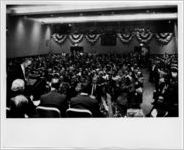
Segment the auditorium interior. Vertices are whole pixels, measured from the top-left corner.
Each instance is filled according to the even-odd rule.
[[[179,117],[178,95],[178,9],[177,5],[165,4],[140,3],[136,4],[121,3],[120,1],[113,2],[84,2],[86,1],[75,3],[63,1],[62,3],[44,5],[40,4],[30,5],[6,5],[6,76],[6,118],[87,118],[100,118],[165,117]]]

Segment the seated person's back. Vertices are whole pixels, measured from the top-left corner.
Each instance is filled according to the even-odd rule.
[[[59,79],[55,78],[53,78],[51,82],[51,90],[50,92],[45,94],[41,96],[40,101],[40,106],[55,107],[59,109],[61,113],[61,117],[62,115],[64,118],[65,114],[67,108],[66,95],[59,93],[58,90],[60,84]]]
[[[33,103],[29,97],[24,94],[25,87],[25,83],[24,80],[20,79],[15,79],[12,84],[11,91],[13,92],[12,96],[9,100],[9,104],[10,110],[8,114],[7,113],[7,117],[14,118],[19,118],[30,117],[34,117],[36,114],[35,107]]]
[[[89,95],[90,91],[90,87],[88,81],[83,81],[81,87],[81,89],[80,94],[75,97],[72,98],[70,102],[70,106],[71,108],[86,109],[91,111],[94,118],[95,117],[101,117],[101,114],[99,110],[99,106],[98,102],[95,98],[91,98]]]

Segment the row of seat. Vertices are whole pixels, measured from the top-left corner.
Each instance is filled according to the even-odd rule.
[[[61,116],[60,110],[54,107],[53,107],[37,106],[36,111],[37,109],[38,117],[41,118],[60,118]],[[67,118],[68,117],[75,118],[79,118],[92,117],[92,115],[91,111],[84,109],[68,108],[66,111]]]
[[[61,114],[60,110],[58,108],[45,106],[37,106],[36,110],[37,112],[37,113],[36,117],[39,118],[60,118],[62,117]],[[89,118],[93,117],[92,112],[86,109],[69,108],[66,111],[67,118]],[[127,112],[127,117],[144,117],[144,114],[141,109],[128,109]],[[7,114],[8,113],[10,112],[10,108],[7,107],[6,110]],[[28,118],[30,117],[25,114],[24,113],[24,118]]]

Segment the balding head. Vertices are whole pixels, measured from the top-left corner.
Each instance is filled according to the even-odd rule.
[[[21,79],[17,79],[12,82],[11,90],[15,92],[18,91],[23,91],[25,88],[25,84],[24,80]]]

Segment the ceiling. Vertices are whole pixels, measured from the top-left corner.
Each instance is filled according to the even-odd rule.
[[[146,3],[140,2],[133,2],[109,1],[67,1],[69,2],[63,1],[62,3],[56,4],[47,4],[43,5],[38,4],[30,5],[31,4],[25,5],[7,5],[7,13],[12,13],[18,15],[23,15],[28,14],[26,15],[33,14],[43,14],[60,13],[83,12],[102,11],[106,11],[113,10],[111,11],[122,10],[132,10],[149,9],[153,9],[172,8],[176,8],[177,5],[176,4],[167,2],[168,3],[152,2],[144,2]]]
[[[64,1],[59,4],[42,5],[44,4],[26,5],[7,5],[7,13],[8,17],[22,17],[25,19],[30,19],[39,22],[43,24],[48,24],[54,26],[54,27],[59,26],[65,30],[65,32],[88,32],[90,31],[103,32],[104,28],[106,31],[113,30],[119,32],[120,28],[123,30],[128,26],[144,25],[150,26],[150,25],[154,24],[158,25],[159,23],[162,28],[169,26],[173,21],[177,21],[177,5],[173,3],[166,3],[150,2],[152,3],[146,2],[145,3],[139,2],[129,2],[113,1],[115,2],[109,1],[76,1],[78,2],[70,1],[68,2]],[[124,29],[122,29],[123,25]]]

